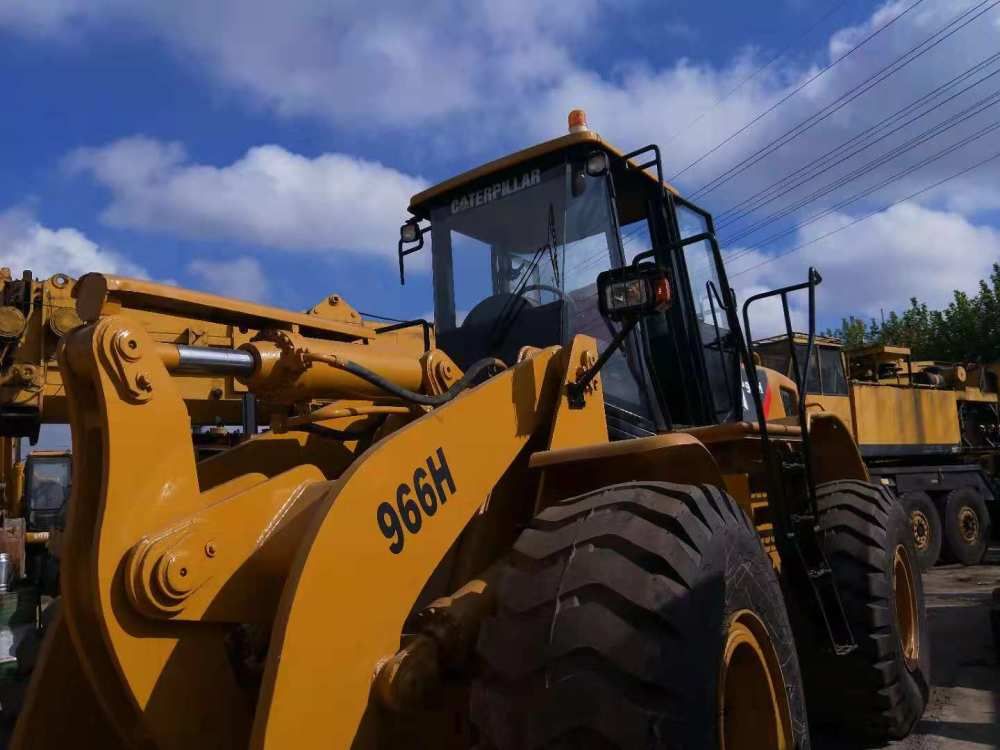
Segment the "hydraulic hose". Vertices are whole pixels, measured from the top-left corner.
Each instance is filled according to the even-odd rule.
[[[484,358],[472,364],[462,377],[446,391],[437,395],[422,394],[401,387],[378,374],[352,361],[342,359],[334,355],[308,354],[307,358],[313,361],[324,363],[350,373],[395,397],[416,404],[426,406],[440,406],[448,402],[471,385],[481,374],[493,368],[494,374],[507,368],[501,360],[494,358]]]

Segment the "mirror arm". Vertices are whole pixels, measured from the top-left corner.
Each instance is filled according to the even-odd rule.
[[[596,362],[589,368],[575,381],[567,384],[567,394],[570,409],[579,409],[584,407],[585,403],[584,397],[587,387],[614,353],[622,344],[626,338],[634,329],[640,320],[637,315],[624,324],[609,344],[599,356]]]

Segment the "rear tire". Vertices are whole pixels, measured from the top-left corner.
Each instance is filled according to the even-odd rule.
[[[482,670],[472,689],[471,713],[480,735],[480,747],[500,750],[538,748],[708,748],[720,746],[724,735],[727,750],[744,747],[810,747],[798,662],[779,584],[755,530],[734,501],[716,488],[640,482],[618,485],[566,500],[543,511],[520,536],[500,575],[497,614],[482,626],[478,646]]]
[[[914,540],[915,562],[922,573],[931,568],[939,560],[943,539],[943,526],[938,509],[929,495],[921,491],[914,491],[903,494],[899,498],[908,517]]]
[[[912,530],[902,504],[886,488],[853,479],[819,485],[817,495],[821,538],[857,648],[849,655],[835,656],[825,646],[825,635],[813,628],[799,637],[800,655],[809,704],[810,721],[847,737],[853,746],[875,746],[907,736],[923,714],[930,690],[930,642],[924,606],[922,579],[916,565]]]
[[[975,490],[969,487],[952,490],[946,497],[943,504],[944,547],[947,559],[967,566],[980,564],[986,553],[990,536],[990,517],[983,497]]]

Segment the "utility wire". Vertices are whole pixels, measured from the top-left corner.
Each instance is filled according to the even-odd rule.
[[[751,127],[768,114],[772,112],[790,99],[801,90],[825,74],[907,14],[921,4],[925,0],[915,0],[907,8],[874,31],[849,50],[798,86],[770,107],[756,116],[743,126],[691,163],[668,179],[672,182],[698,164]]]
[[[776,62],[787,55],[793,48],[797,46],[817,28],[824,22],[847,4],[848,0],[841,0],[835,3],[816,21],[803,31],[795,35],[796,41],[788,45],[774,55],[765,63],[758,66],[748,75],[742,79],[732,88],[716,99],[687,124],[670,135],[663,144],[665,146],[670,144],[682,134],[687,132],[707,115],[717,109],[719,105]]]
[[[847,174],[763,219],[726,238],[727,243],[735,242],[791,214],[857,179],[866,175],[939,136],[1000,103],[1000,89],[980,100],[973,105],[915,136]]]
[[[982,0],[979,4],[963,12],[928,37],[882,68],[863,82],[851,88],[835,100],[742,160],[692,193],[692,198],[703,196],[717,189],[768,156],[797,138],[859,97],[884,81],[971,23],[982,15],[1000,4],[1000,0]],[[916,3],[904,11],[898,18],[913,8]],[[940,39],[933,39],[943,34]],[[965,18],[974,13],[971,18]]]
[[[953,78],[852,137],[805,165],[794,170],[766,187],[727,209],[714,215],[717,228],[722,228],[743,219],[789,191],[780,189],[794,182],[796,178],[814,168],[819,169],[788,188],[793,189],[818,176],[833,166],[842,164],[855,155],[879,142],[901,128],[895,128],[879,138],[869,141],[861,148],[845,156],[843,152],[866,137],[876,135],[912,111],[916,111],[921,105],[928,104],[945,91],[1000,59],[1000,52],[996,52]],[[1000,72],[996,72],[980,79],[927,109],[915,117],[905,122],[903,127],[927,115]]]
[[[730,279],[744,274],[761,267],[800,250],[806,247],[864,221],[897,205],[903,203],[1000,158],[1000,151],[991,156],[917,191],[877,209],[838,228],[799,245],[771,256],[765,260],[736,272],[728,274]]]
[[[875,185],[857,193],[827,209],[812,216],[790,229],[775,234],[758,243],[758,247],[768,244],[795,231],[862,199],[883,188],[908,176],[914,172],[946,156],[976,140],[1000,128],[1000,120],[981,129],[917,163],[903,170]]]

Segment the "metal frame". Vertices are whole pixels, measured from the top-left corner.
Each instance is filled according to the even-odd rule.
[[[764,458],[772,478],[772,486],[779,494],[776,505],[780,511],[774,514],[775,536],[783,560],[798,562],[797,577],[799,586],[807,585],[813,592],[817,613],[827,632],[833,652],[838,655],[846,655],[857,648],[831,569],[818,537],[818,511],[809,432],[804,393],[815,343],[815,288],[823,279],[816,270],[810,266],[807,281],[752,296],[743,304],[744,346],[747,376],[757,412]],[[768,432],[754,356],[753,340],[749,320],[749,307],[755,303],[773,297],[780,298],[799,396],[798,418],[801,435],[801,461],[781,460],[772,445]],[[806,289],[808,296],[808,333],[805,367],[800,370],[794,346],[794,337],[787,295]],[[787,475],[803,475],[808,502],[805,513],[792,512],[785,491]]]
[[[427,352],[431,350],[431,338],[430,333],[433,325],[424,319],[412,319],[414,320],[403,321],[379,328],[375,329],[376,334],[388,333],[411,327],[421,326],[423,331],[424,351]],[[412,252],[420,248],[419,247],[409,251]]]

